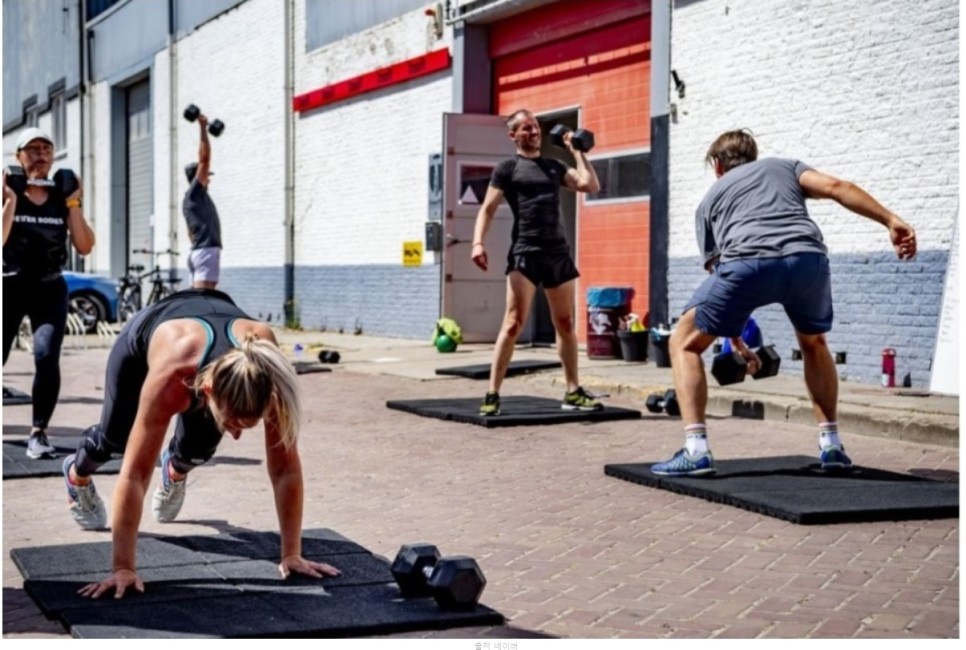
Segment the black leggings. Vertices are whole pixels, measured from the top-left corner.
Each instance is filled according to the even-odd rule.
[[[141,390],[148,372],[146,352],[139,349],[136,334],[143,319],[149,315],[149,310],[143,310],[124,326],[109,355],[104,388],[104,402],[100,423],[87,429],[79,444],[75,461],[75,470],[79,476],[90,476],[100,466],[112,459],[122,457],[136,418]],[[222,437],[207,407],[197,406],[178,416],[174,435],[169,446],[172,465],[177,472],[184,473],[211,460]]]
[[[5,366],[24,315],[29,316],[33,332],[34,357],[36,370],[32,390],[32,409],[33,427],[46,430],[57,403],[61,382],[59,362],[65,331],[68,312],[68,294],[66,282],[62,276],[48,281],[28,280],[15,276],[4,276],[3,281],[3,362]]]

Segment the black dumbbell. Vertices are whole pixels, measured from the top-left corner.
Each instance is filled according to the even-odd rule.
[[[714,357],[711,373],[721,386],[743,382],[746,376],[747,362],[738,351],[732,351],[719,354]],[[755,352],[761,362],[761,367],[752,377],[757,380],[778,375],[781,359],[773,345],[759,347]]]
[[[594,136],[591,131],[584,129],[577,129],[574,133],[571,141],[575,150],[585,152],[589,152],[594,146]],[[561,148],[566,148],[564,141],[564,135],[571,130],[564,125],[556,125],[550,131],[551,139],[554,144]]]
[[[331,350],[323,350],[319,352],[318,358],[321,363],[326,363],[335,364],[339,362],[340,358],[339,352]]]
[[[65,199],[78,189],[79,183],[75,173],[69,169],[60,169],[53,175],[53,179],[28,179],[22,166],[16,165],[10,165],[6,167],[8,185],[16,191],[23,192],[28,185],[39,186],[57,189]]]
[[[486,584],[482,571],[474,559],[467,556],[457,556],[441,557],[437,547],[426,542],[402,546],[391,566],[391,571],[404,597],[433,597],[440,608],[448,610],[466,610],[475,608]]]
[[[209,123],[207,129],[210,134],[215,137],[219,137],[224,130],[225,126],[223,122],[219,119],[216,119]],[[200,108],[193,104],[190,104],[184,111],[183,116],[190,122],[195,122],[201,113]]]
[[[646,406],[647,410],[653,413],[659,413],[664,412],[671,416],[680,416],[680,406],[677,400],[675,390],[669,389],[663,395],[659,393],[654,393],[649,396],[646,401]]]

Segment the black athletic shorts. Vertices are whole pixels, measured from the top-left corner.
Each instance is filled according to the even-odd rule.
[[[507,274],[514,270],[518,271],[536,286],[541,286],[552,289],[580,276],[575,264],[569,252],[551,253],[542,252],[524,253],[512,253],[508,254]]]

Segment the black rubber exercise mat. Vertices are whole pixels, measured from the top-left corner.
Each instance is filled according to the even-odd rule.
[[[562,400],[528,396],[511,396],[501,397],[501,414],[494,416],[481,416],[479,410],[483,396],[475,398],[432,399],[410,400],[391,400],[386,402],[387,408],[413,413],[422,416],[480,425],[489,428],[525,425],[552,424],[581,421],[607,421],[633,419],[638,419],[642,416],[639,411],[618,407],[606,406],[600,411],[569,411],[561,408]]]
[[[28,405],[32,403],[32,399],[31,396],[19,390],[6,386],[2,386],[3,398],[3,406],[22,405]]]
[[[164,536],[139,538],[137,554],[140,574],[145,583],[145,594],[134,593],[119,600],[107,596],[97,600],[82,598],[75,593],[83,585],[105,577],[111,568],[111,544],[107,542],[13,549],[10,556],[25,579],[24,587],[46,616],[62,623],[75,638],[319,637],[365,636],[466,626],[502,625],[504,616],[480,604],[465,613],[440,610],[432,598],[403,599],[391,576],[389,562],[330,529],[303,530],[303,554],[308,558],[329,563],[341,570],[342,576],[320,580],[298,575],[282,581],[277,570],[279,534],[243,531],[211,536]]]
[[[716,474],[702,477],[668,477],[655,475],[649,470],[653,463],[611,464],[604,467],[605,474],[616,478],[730,505],[803,525],[855,522],[959,518],[959,483],[939,481],[872,468],[858,466],[842,471],[822,471],[816,457],[802,456],[784,456],[733,460],[716,460]]]
[[[507,369],[506,376],[509,377],[532,373],[540,370],[560,368],[562,364],[558,361],[548,360],[520,360],[518,361],[511,361]],[[476,380],[489,379],[492,365],[488,363],[444,368],[435,370],[437,375],[445,375],[465,377]]]
[[[60,437],[49,436],[49,442],[56,448],[55,456],[38,459],[31,459],[26,456],[27,438],[19,441],[3,441],[3,480],[19,478],[38,478],[62,475],[62,464],[65,457],[75,452],[77,447],[77,439],[67,439]],[[115,474],[120,471],[121,459],[110,461],[98,469],[97,474]]]

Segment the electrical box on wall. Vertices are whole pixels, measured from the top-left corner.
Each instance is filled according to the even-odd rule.
[[[441,222],[431,221],[425,223],[425,246],[427,251],[431,251],[438,252],[442,251],[442,226]]]

